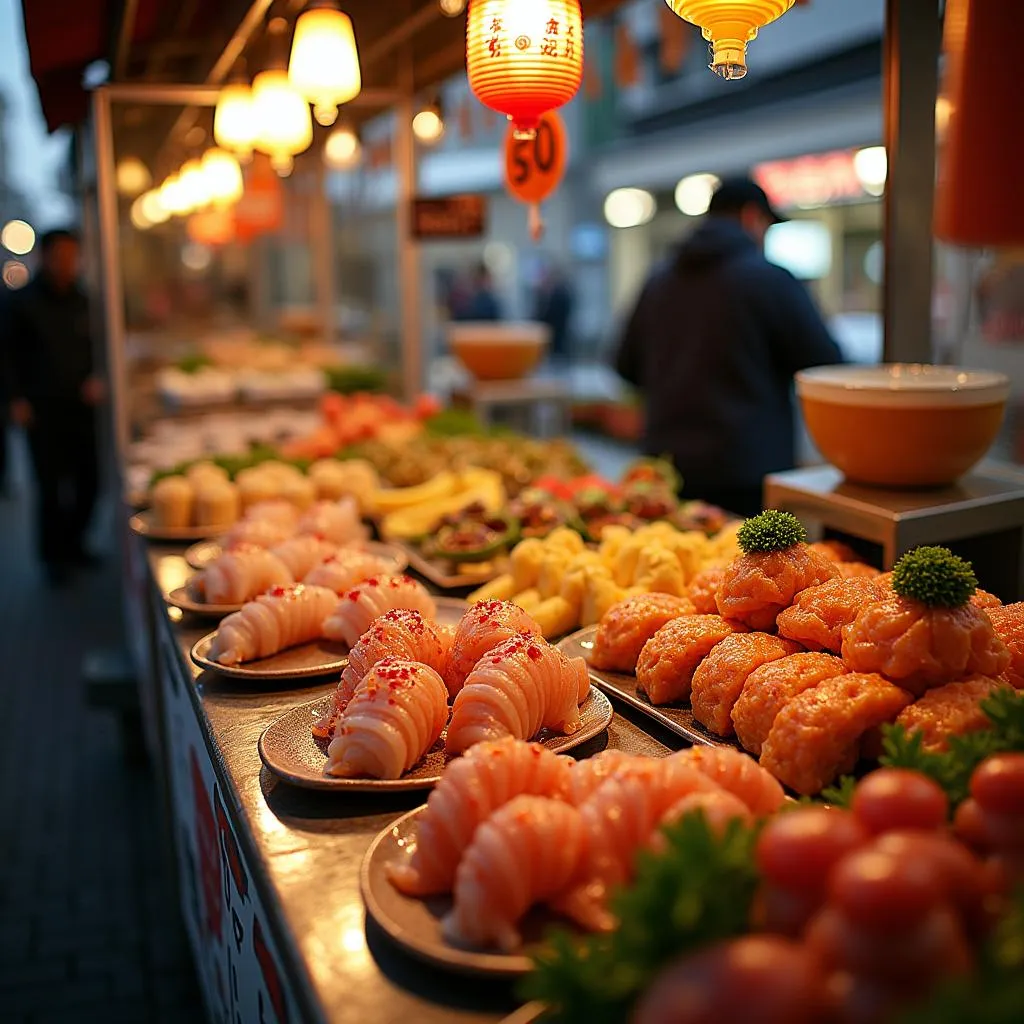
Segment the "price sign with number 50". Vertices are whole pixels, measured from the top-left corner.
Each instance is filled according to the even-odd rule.
[[[567,162],[568,148],[565,126],[557,112],[551,111],[541,117],[536,135],[531,139],[516,139],[511,124],[505,142],[505,171],[506,187],[510,195],[524,203],[537,204],[543,201],[556,189],[564,174]]]

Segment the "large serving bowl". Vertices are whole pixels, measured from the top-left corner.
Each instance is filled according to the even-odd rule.
[[[507,323],[485,322],[463,322],[449,325],[448,338],[451,350],[473,376],[479,380],[511,380],[521,378],[533,370],[541,361],[550,338],[550,329],[546,324],[531,322]]]
[[[970,470],[987,452],[1000,430],[1010,385],[1005,374],[954,367],[912,364],[891,364],[875,366],[836,365],[809,369],[796,374],[796,386],[808,430],[820,452],[852,482],[896,488],[948,485]]]

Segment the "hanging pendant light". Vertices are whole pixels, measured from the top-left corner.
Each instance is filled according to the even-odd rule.
[[[281,176],[289,175],[293,166],[293,157],[305,151],[312,143],[312,122],[308,103],[289,81],[287,69],[287,53],[285,35],[288,26],[283,18],[275,18],[267,25],[270,39],[270,58],[267,68],[259,73],[254,80],[252,89],[254,118],[258,128],[258,134],[253,147],[270,155],[272,167]]]
[[[236,158],[226,150],[214,147],[208,150],[202,158],[202,171],[210,198],[214,205],[222,207],[235,203],[242,197],[244,189],[243,178],[240,165]]]
[[[351,18],[339,9],[334,0],[310,0],[296,24],[287,73],[292,84],[314,107],[314,115],[318,123],[327,127],[336,121],[339,106],[354,99],[361,91],[361,74],[358,54]]]
[[[412,129],[417,141],[426,146],[436,145],[444,136],[446,129],[443,113],[439,101],[434,100],[419,110],[413,118]]]
[[[187,210],[192,211],[200,209],[208,205],[212,198],[206,177],[203,172],[202,164],[200,158],[191,158],[184,163],[178,173],[179,182],[178,186],[183,196],[182,202],[187,203]]]
[[[793,6],[795,0],[666,0],[667,4],[679,17],[700,27],[704,38],[709,41],[712,55],[710,70],[726,80],[742,79],[747,74],[746,45],[756,37],[759,29],[781,17]]]
[[[235,79],[225,85],[219,93],[214,118],[214,138],[219,146],[234,152],[240,161],[247,162],[251,159],[254,142],[258,132],[253,110],[252,89],[241,71]]]
[[[328,136],[325,142],[323,156],[325,164],[333,170],[346,170],[350,169],[358,164],[362,155],[362,145],[358,135],[351,126],[342,124],[335,128]]]
[[[168,176],[162,184],[158,193],[161,205],[173,216],[181,216],[188,212],[190,208],[185,192],[182,188],[179,175],[175,173]]]
[[[533,138],[541,115],[567,103],[578,91],[583,76],[583,27],[579,0],[471,0],[467,25],[467,68],[470,85],[474,93],[485,106],[505,114],[513,122],[517,138]]]

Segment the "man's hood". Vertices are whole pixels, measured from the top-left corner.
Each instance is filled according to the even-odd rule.
[[[678,246],[675,252],[674,266],[684,269],[699,269],[757,251],[757,245],[751,236],[732,218],[708,217],[695,231]]]

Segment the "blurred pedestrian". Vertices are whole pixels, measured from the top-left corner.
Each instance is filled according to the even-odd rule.
[[[792,374],[809,366],[842,362],[842,356],[806,289],[787,270],[767,262],[762,251],[768,228],[784,219],[772,208],[764,191],[748,177],[724,181],[712,196],[707,218],[648,279],[628,322],[616,356],[617,373],[640,389],[646,399],[644,445],[647,454],[671,456],[683,479],[683,496],[703,499],[745,516],[761,510],[763,476],[794,467],[796,449]]]
[[[555,361],[568,361],[571,356],[571,322],[574,306],[574,296],[563,273],[557,267],[550,267],[543,273],[537,291],[533,316],[536,321],[546,324],[551,331],[550,352]]]
[[[452,311],[452,319],[459,321],[498,321],[502,319],[502,311],[500,303],[495,293],[489,269],[482,261],[474,267],[466,294],[455,306]]]
[[[79,282],[80,245],[76,235],[68,230],[53,230],[40,236],[41,269],[21,291],[11,295],[3,325],[3,345],[9,370],[10,408],[11,420],[26,430],[37,486],[37,539],[39,554],[49,580],[56,585],[65,582],[72,567],[93,562],[83,543],[96,500],[98,487],[97,406],[105,399],[105,384],[95,372],[88,299]]]

